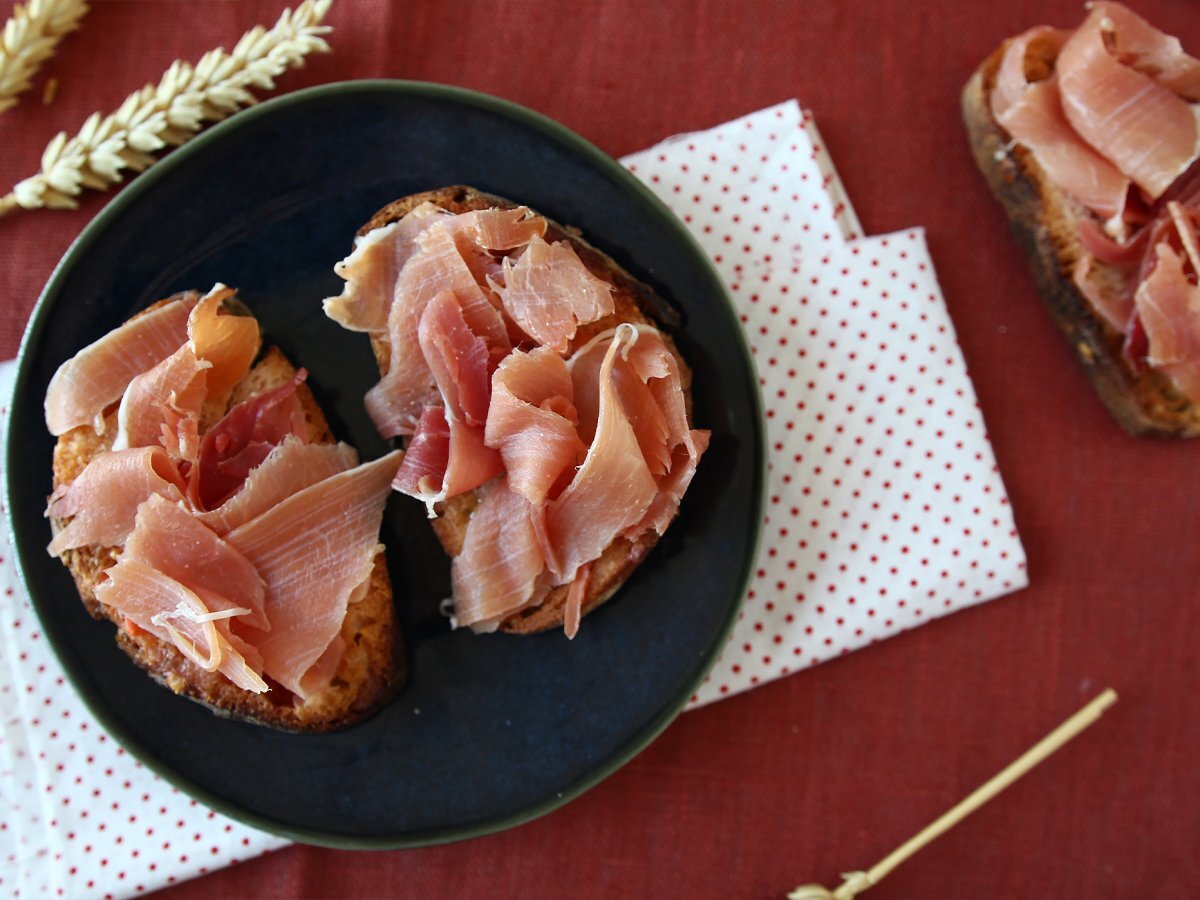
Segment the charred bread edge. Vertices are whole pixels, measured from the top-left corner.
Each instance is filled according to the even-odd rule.
[[[249,721],[277,729],[310,733],[338,729],[356,723],[374,713],[393,696],[403,679],[403,642],[396,633],[391,590],[384,554],[377,555],[366,597],[350,607],[341,632],[349,647],[334,678],[341,683],[315,695],[296,710],[287,691],[272,683],[272,692],[282,691],[281,702],[275,703],[270,694],[254,694],[234,686],[218,673],[204,672],[171,645],[146,632],[133,636],[122,625],[122,618],[95,599],[94,589],[116,557],[114,548],[86,547],[65,551],[61,560],[74,578],[81,602],[93,618],[111,621],[116,627],[116,643],[144,672],[169,690],[205,706],[217,715]],[[86,425],[61,435],[55,446],[53,470],[55,486],[70,472],[70,481],[106,446]],[[261,353],[245,379],[236,386],[230,404],[285,382],[296,370],[280,350],[271,346]],[[333,443],[335,439],[321,410],[305,384],[296,389],[313,443]],[[173,298],[149,306],[139,316]],[[354,694],[344,694],[345,687],[354,687]],[[245,307],[235,303],[234,311],[244,311]]]
[[[1074,235],[1073,216],[1083,208],[1050,182],[1026,148],[1016,144],[992,116],[989,102],[994,80],[1008,42],[1004,43],[983,62],[964,87],[961,100],[963,117],[974,159],[995,198],[1002,204],[1014,234],[1029,260],[1035,283],[1057,325],[1074,350],[1100,398],[1124,429],[1135,435],[1192,437],[1200,433],[1200,408],[1183,397],[1162,373],[1151,369],[1137,373],[1123,354],[1123,337],[1100,318],[1073,282],[1072,266],[1080,251],[1077,237],[1064,239],[1065,230]]]

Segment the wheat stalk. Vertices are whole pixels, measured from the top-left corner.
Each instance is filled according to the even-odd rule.
[[[89,9],[84,0],[30,0],[25,6],[15,5],[12,15],[0,33],[0,113],[17,104],[17,96],[31,86],[31,80],[42,63],[53,55],[57,44],[62,37],[78,28],[80,20]]]
[[[128,96],[117,111],[103,118],[98,112],[89,117],[74,138],[61,131],[42,152],[41,172],[16,184],[8,195],[0,199],[0,216],[18,208],[76,208],[75,198],[84,188],[102,190],[122,180],[125,169],[140,173],[155,161],[154,152],[186,142],[208,122],[218,121],[257,101],[250,89],[272,90],[275,79],[290,67],[301,67],[307,53],[330,50],[321,36],[332,29],[320,25],[333,0],[305,0],[293,10],[285,10],[271,30],[257,26],[242,37],[230,53],[220,48],[205,53],[195,65],[175,61],[156,85],[149,84]]]

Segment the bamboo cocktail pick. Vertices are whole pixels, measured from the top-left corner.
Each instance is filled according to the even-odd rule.
[[[868,888],[876,885],[895,868],[926,845],[967,817],[1098,720],[1103,712],[1118,700],[1117,693],[1111,688],[1104,691],[1015,761],[918,834],[868,870],[845,873],[843,883],[832,891],[820,885],[812,884],[799,886],[787,895],[790,900],[850,900]]]

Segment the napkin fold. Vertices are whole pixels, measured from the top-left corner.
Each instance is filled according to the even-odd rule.
[[[622,161],[684,220],[719,269],[735,301],[760,377],[769,446],[768,501],[754,576],[730,642],[690,705],[705,704],[1026,585],[1025,559],[973,391],[920,229],[866,239],[810,114],[792,100],[701,133],[678,136]],[[134,896],[281,847],[288,842],[238,824],[192,801],[126,754],[101,728],[67,684],[18,583],[6,532],[0,536],[0,766],[0,898]],[[14,365],[0,363],[0,429],[11,397]]]

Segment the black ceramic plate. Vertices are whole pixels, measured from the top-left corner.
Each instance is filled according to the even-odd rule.
[[[90,709],[126,747],[164,777],[216,809],[258,827],[307,842],[365,848],[413,846],[474,836],[518,824],[567,802],[632,758],[677,715],[716,656],[732,622],[752,564],[761,511],[763,436],[753,368],[720,279],[680,223],[620,165],[568,130],[526,109],[465,90],[405,82],[358,82],[307,90],[264,104],[215,128],[140,177],[102,212],[69,251],[46,287],[24,339],[7,448],[7,509],[21,568],[48,638]],[[451,632],[437,605],[449,592],[447,563],[415,502],[396,496],[390,502],[382,531],[410,662],[410,682],[393,704],[363,725],[326,736],[291,735],[224,719],[163,689],[137,670],[114,644],[112,626],[86,616],[67,571],[43,551],[50,536],[44,513],[53,443],[44,426],[41,399],[58,364],[156,299],[185,288],[207,288],[219,280],[237,286],[275,344],[304,366],[336,433],[371,459],[386,451],[363,412],[361,397],[377,377],[365,336],[346,332],[321,315],[320,299],[341,289],[331,266],[349,250],[354,231],[380,207],[402,195],[458,182],[518,200],[572,226],[676,305],[683,319],[676,339],[695,372],[694,420],[713,431],[712,443],[673,527],[613,601],[586,619],[573,643],[557,631],[530,638]]]

